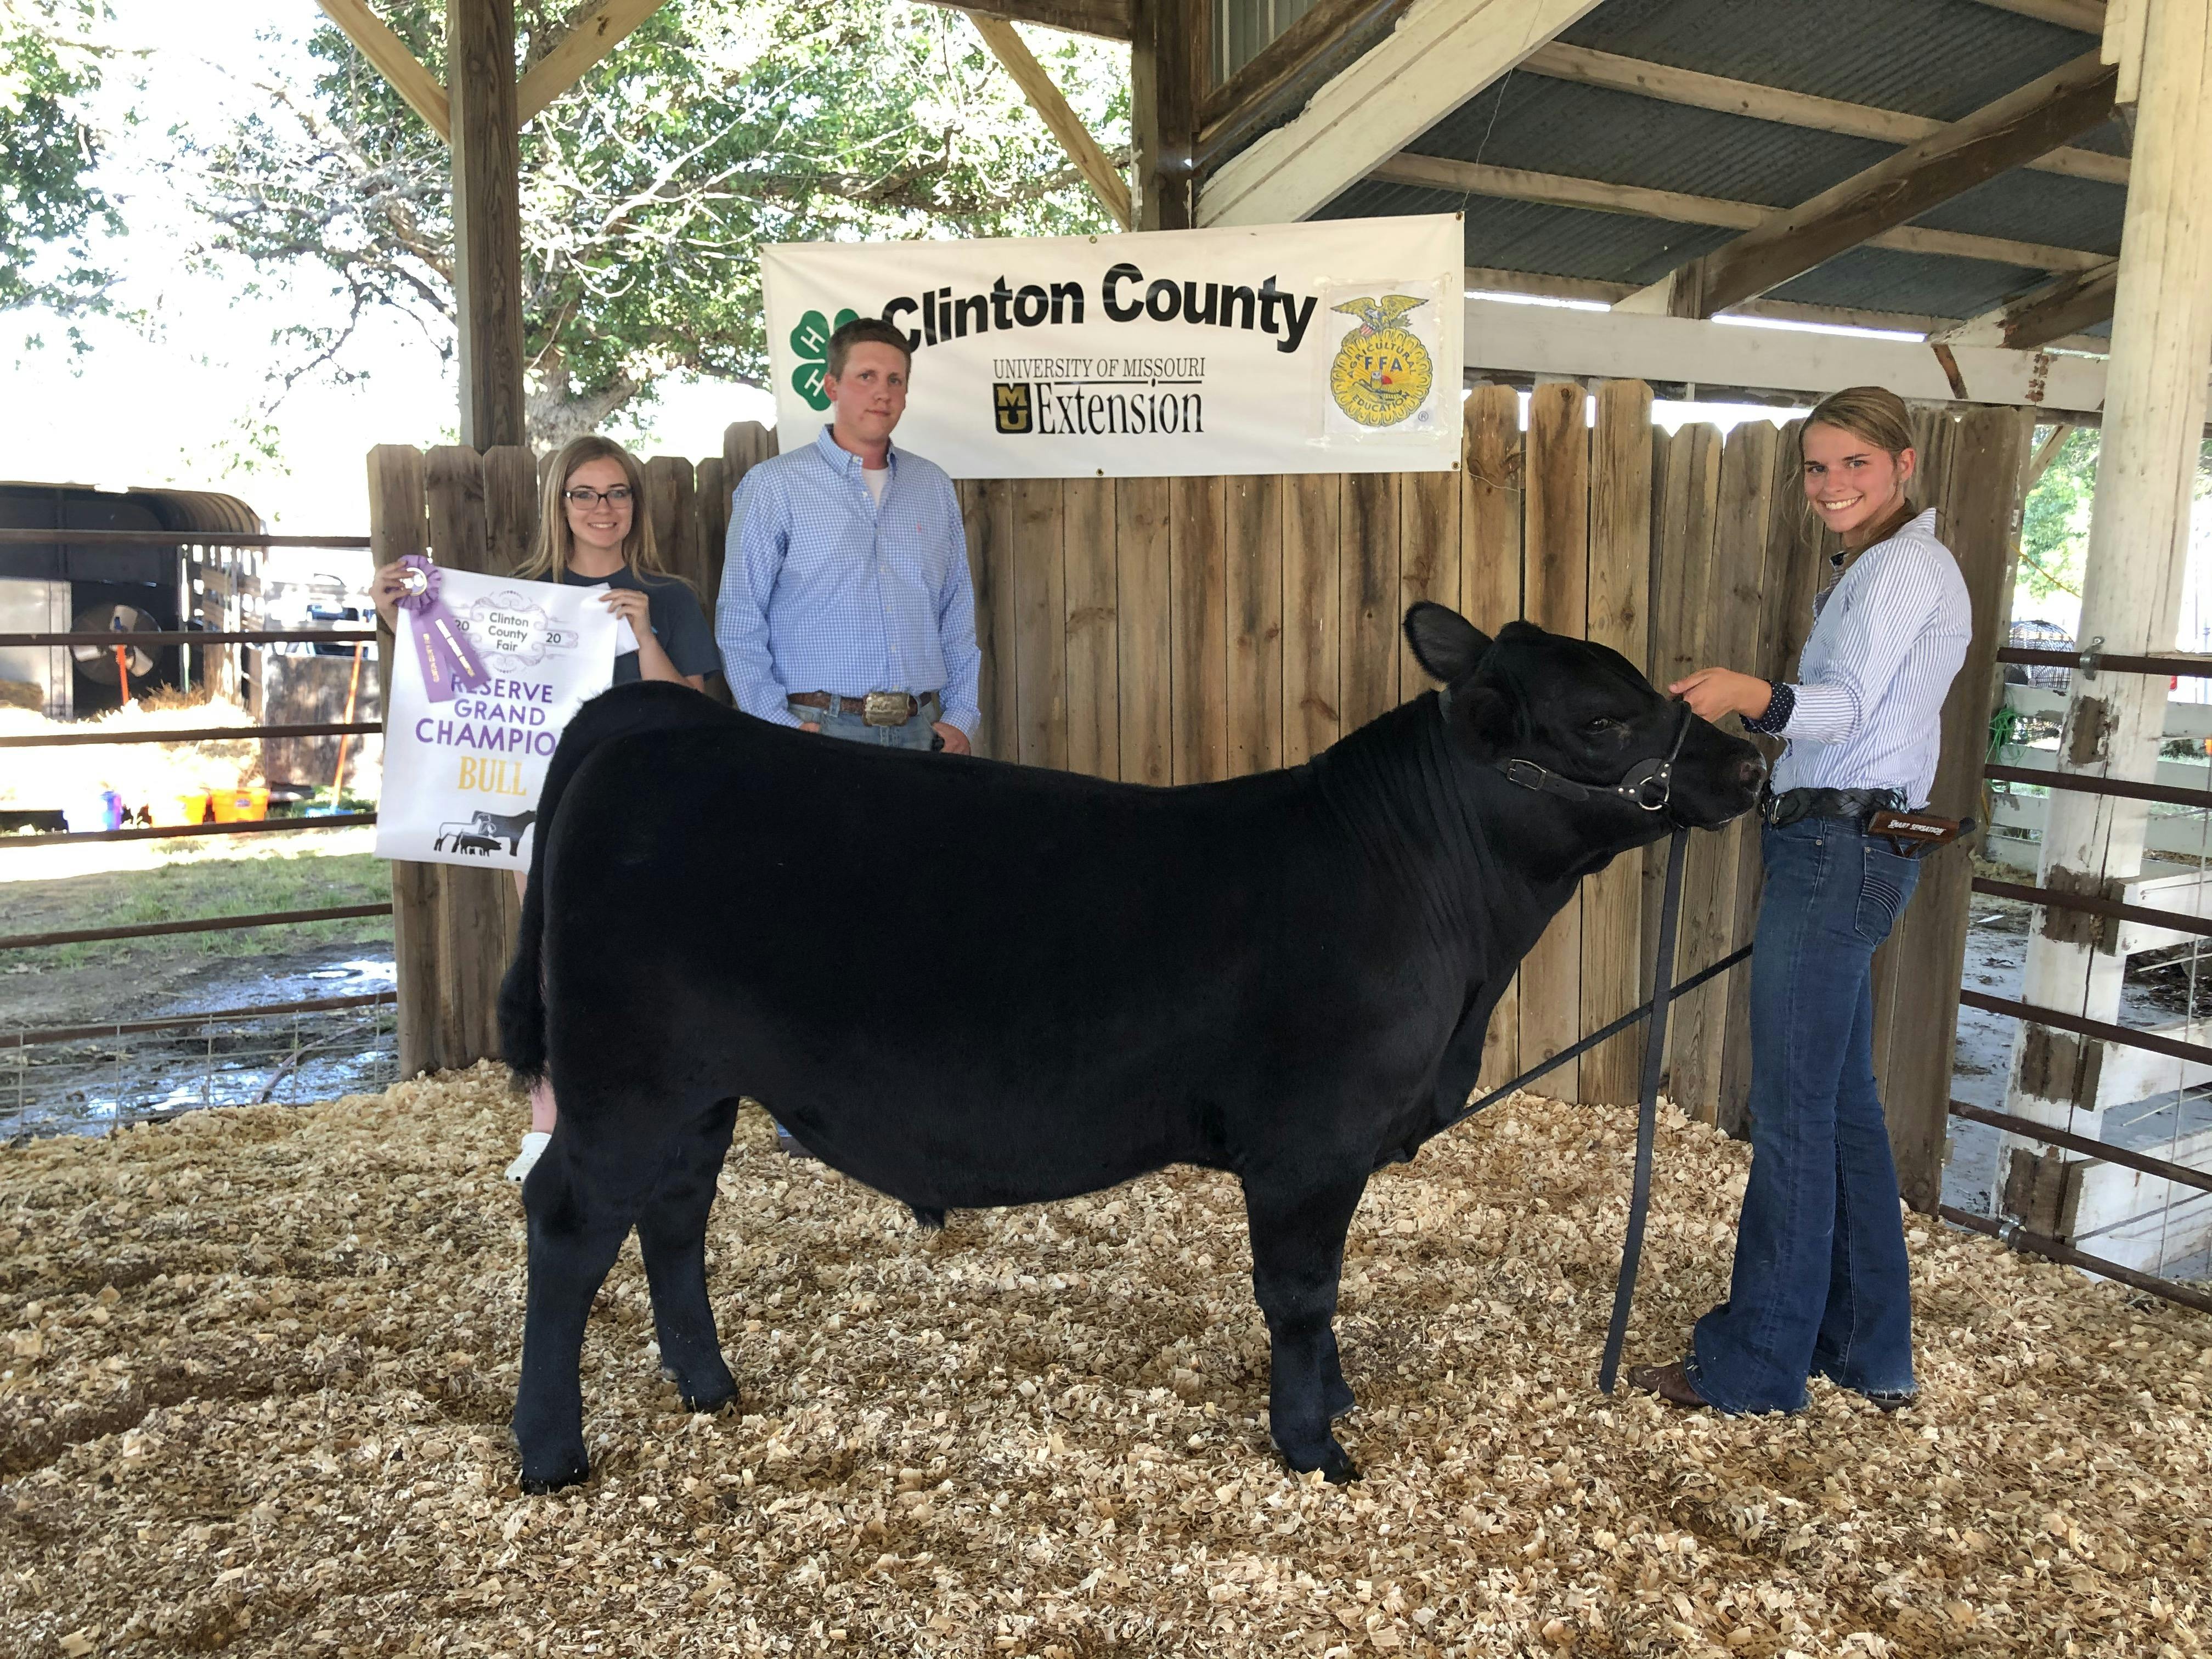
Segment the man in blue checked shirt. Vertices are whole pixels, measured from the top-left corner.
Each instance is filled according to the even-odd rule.
[[[890,443],[904,409],[911,356],[902,332],[877,319],[856,319],[836,331],[829,343],[823,385],[833,417],[811,443],[753,466],[736,492],[714,624],[725,672],[738,707],[758,718],[811,732],[890,746],[967,753],[979,719],[979,657],[963,525],[954,487],[940,468]]]

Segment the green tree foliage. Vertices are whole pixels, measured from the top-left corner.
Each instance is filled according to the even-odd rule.
[[[2018,587],[2038,600],[2060,591],[2079,598],[2101,434],[2097,429],[2083,428],[2073,430],[2027,498],[2022,523]]]
[[[2079,598],[2081,591],[2102,435],[2096,428],[2078,428],[2072,431],[2026,499],[2023,514],[2017,590],[2038,600],[2060,592]],[[2201,447],[2193,496],[2200,501],[2212,495],[2212,440]],[[2047,430],[2038,430],[2039,443],[2047,437]]]
[[[108,52],[92,35],[105,10],[95,0],[0,0],[0,312],[41,306],[69,318],[107,309],[113,276],[95,263],[90,240],[98,234],[119,234],[125,227],[113,205],[90,180],[100,149],[89,102],[100,88]]]
[[[647,399],[660,378],[681,372],[765,385],[768,367],[757,252],[763,243],[800,240],[1074,234],[1111,227],[1064,155],[961,15],[899,0],[673,0],[521,133],[524,309],[532,441],[556,444]],[[263,272],[334,278],[344,319],[328,329],[292,331],[284,375],[356,373],[345,348],[360,320],[380,308],[398,308],[449,346],[453,330],[453,249],[447,150],[334,27],[322,26],[311,42],[321,70],[310,87],[269,86],[265,107],[200,153],[201,207],[213,224],[210,249],[245,257]],[[1127,134],[1125,73],[1103,43],[1039,34],[1039,53],[1103,143]],[[446,78],[442,0],[393,0],[379,12],[441,82]],[[526,70],[592,6],[571,0],[519,0],[519,54]]]

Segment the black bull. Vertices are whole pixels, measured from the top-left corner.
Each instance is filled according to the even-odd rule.
[[[917,1215],[1072,1198],[1178,1162],[1234,1172],[1245,1193],[1256,1297],[1272,1336],[1271,1432],[1293,1468],[1355,1474],[1329,1425],[1352,1405],[1332,1331],[1345,1235],[1371,1170],[1411,1155],[1470,1094],[1490,1014],[1516,964],[1584,876],[1680,823],[1713,827],[1749,808],[1763,769],[1755,750],[1667,702],[1617,653],[1516,623],[1492,642],[1448,609],[1417,605],[1405,630],[1422,666],[1446,685],[1377,718],[1303,767],[1215,784],[1155,789],[1004,764],[830,742],[734,714],[684,689],[646,684],[595,700],[567,730],[549,772],[518,950],[500,1004],[506,1054],[525,1079],[549,1072],[558,1090],[559,1128],[526,1184],[530,1285],[515,1419],[525,1486],[541,1491],[586,1475],[578,1358],[589,1307],[629,1229],[638,1228],[664,1366],[694,1410],[732,1398],[704,1281],[703,1236],[741,1094],[758,1099],[829,1165],[914,1207]],[[1607,787],[1680,748],[1658,810]]]

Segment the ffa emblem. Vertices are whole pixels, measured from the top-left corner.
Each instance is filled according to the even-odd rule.
[[[1328,378],[1332,399],[1344,414],[1361,425],[1378,428],[1404,422],[1423,406],[1433,385],[1433,366],[1426,349],[1401,320],[1426,300],[1400,295],[1387,295],[1379,300],[1364,296],[1331,307],[1357,318],[1360,325],[1346,334],[1332,363]]]

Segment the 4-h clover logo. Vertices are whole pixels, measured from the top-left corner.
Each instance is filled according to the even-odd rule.
[[[823,387],[829,341],[834,330],[855,319],[859,313],[849,308],[838,311],[834,325],[825,319],[821,310],[807,310],[790,335],[790,344],[801,361],[792,374],[792,386],[817,413],[828,410],[830,401]]]

